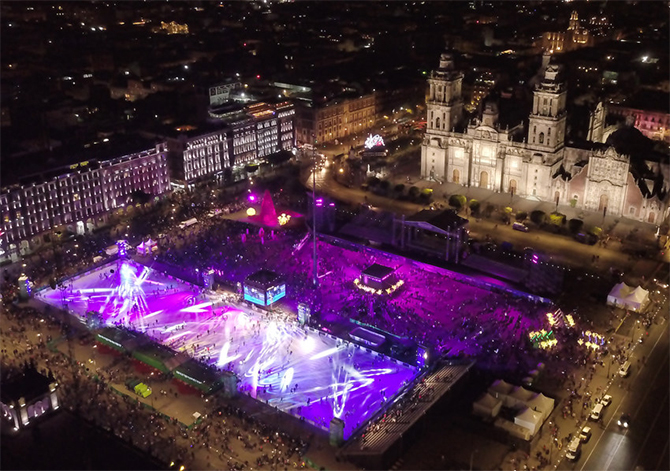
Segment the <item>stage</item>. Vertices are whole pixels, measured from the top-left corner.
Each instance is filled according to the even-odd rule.
[[[131,261],[125,260],[108,264],[66,282],[55,290],[47,288],[38,293],[38,299],[85,320],[87,311],[99,311],[105,324],[125,326],[142,332],[161,343],[221,369],[234,371],[240,380],[238,390],[284,412],[297,416],[324,429],[328,429],[331,419],[337,417],[345,421],[344,438],[348,438],[358,426],[363,425],[407,384],[411,383],[419,373],[418,369],[322,332],[302,328],[293,320],[276,313],[263,313],[229,303],[230,295],[210,294],[192,285]]]

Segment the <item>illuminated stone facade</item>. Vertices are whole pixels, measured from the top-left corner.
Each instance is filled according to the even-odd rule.
[[[546,67],[543,77],[534,89],[532,106],[526,129],[523,123],[503,129],[498,123],[499,113],[497,105],[491,102],[486,103],[481,117],[473,120],[464,128],[459,123],[462,106],[460,87],[462,75],[455,71],[451,57],[443,53],[438,71],[434,72],[428,82],[430,91],[427,103],[427,128],[421,150],[421,178],[434,181],[457,183],[549,202],[641,220],[652,223],[667,217],[668,176],[670,171],[667,159],[654,162],[644,162],[644,167],[657,176],[652,179],[633,176],[630,156],[619,155],[613,147],[602,144],[604,111],[600,104],[592,110],[588,133],[591,140],[581,147],[567,147],[565,143],[567,94],[565,84],[561,81],[559,67],[551,64]]]
[[[105,161],[85,161],[63,168],[53,170],[50,177],[36,176],[31,183],[18,184],[0,190],[0,210],[2,214],[2,232],[0,236],[0,260],[10,259],[15,260],[48,240],[53,232],[83,234],[107,223],[109,212],[133,205],[135,192],[141,192],[154,197],[162,195],[171,190],[167,162],[167,147],[161,143],[154,148],[141,152]]]

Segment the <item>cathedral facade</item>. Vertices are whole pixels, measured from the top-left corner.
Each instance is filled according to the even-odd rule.
[[[427,109],[427,125],[421,151],[421,178],[434,181],[456,183],[564,205],[568,204],[576,208],[658,224],[668,216],[668,183],[670,176],[670,167],[666,159],[656,159],[637,166],[641,171],[634,171],[630,156],[621,154],[612,146],[603,143],[605,113],[601,103],[590,111],[588,141],[578,146],[566,146],[567,90],[558,65],[546,64],[543,75],[533,90],[532,106],[527,120],[504,128],[500,125],[498,106],[493,102],[486,103],[480,117],[463,126],[463,99],[461,95],[462,74],[456,70],[451,54],[442,54],[439,68],[432,72],[428,80]]]

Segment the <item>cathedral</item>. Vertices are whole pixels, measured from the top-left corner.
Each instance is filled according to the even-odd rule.
[[[444,52],[440,59],[439,69],[433,71],[428,79],[427,104],[427,126],[421,151],[421,178],[442,183],[450,182],[492,190],[609,215],[658,224],[668,216],[668,186],[670,171],[667,154],[655,150],[653,143],[628,123],[610,134],[605,128],[605,110],[601,102],[589,109],[588,126],[585,132],[586,139],[566,143],[567,89],[559,66],[549,62],[549,55],[545,56],[542,73],[533,90],[532,104],[527,115],[505,120],[496,101],[486,101],[480,116],[464,123],[462,88],[463,73],[456,69],[452,55]],[[520,104],[508,109],[513,114],[523,108]]]

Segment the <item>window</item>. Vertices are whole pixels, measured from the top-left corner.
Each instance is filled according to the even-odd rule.
[[[544,144],[544,133],[540,133],[539,136],[539,144]]]

